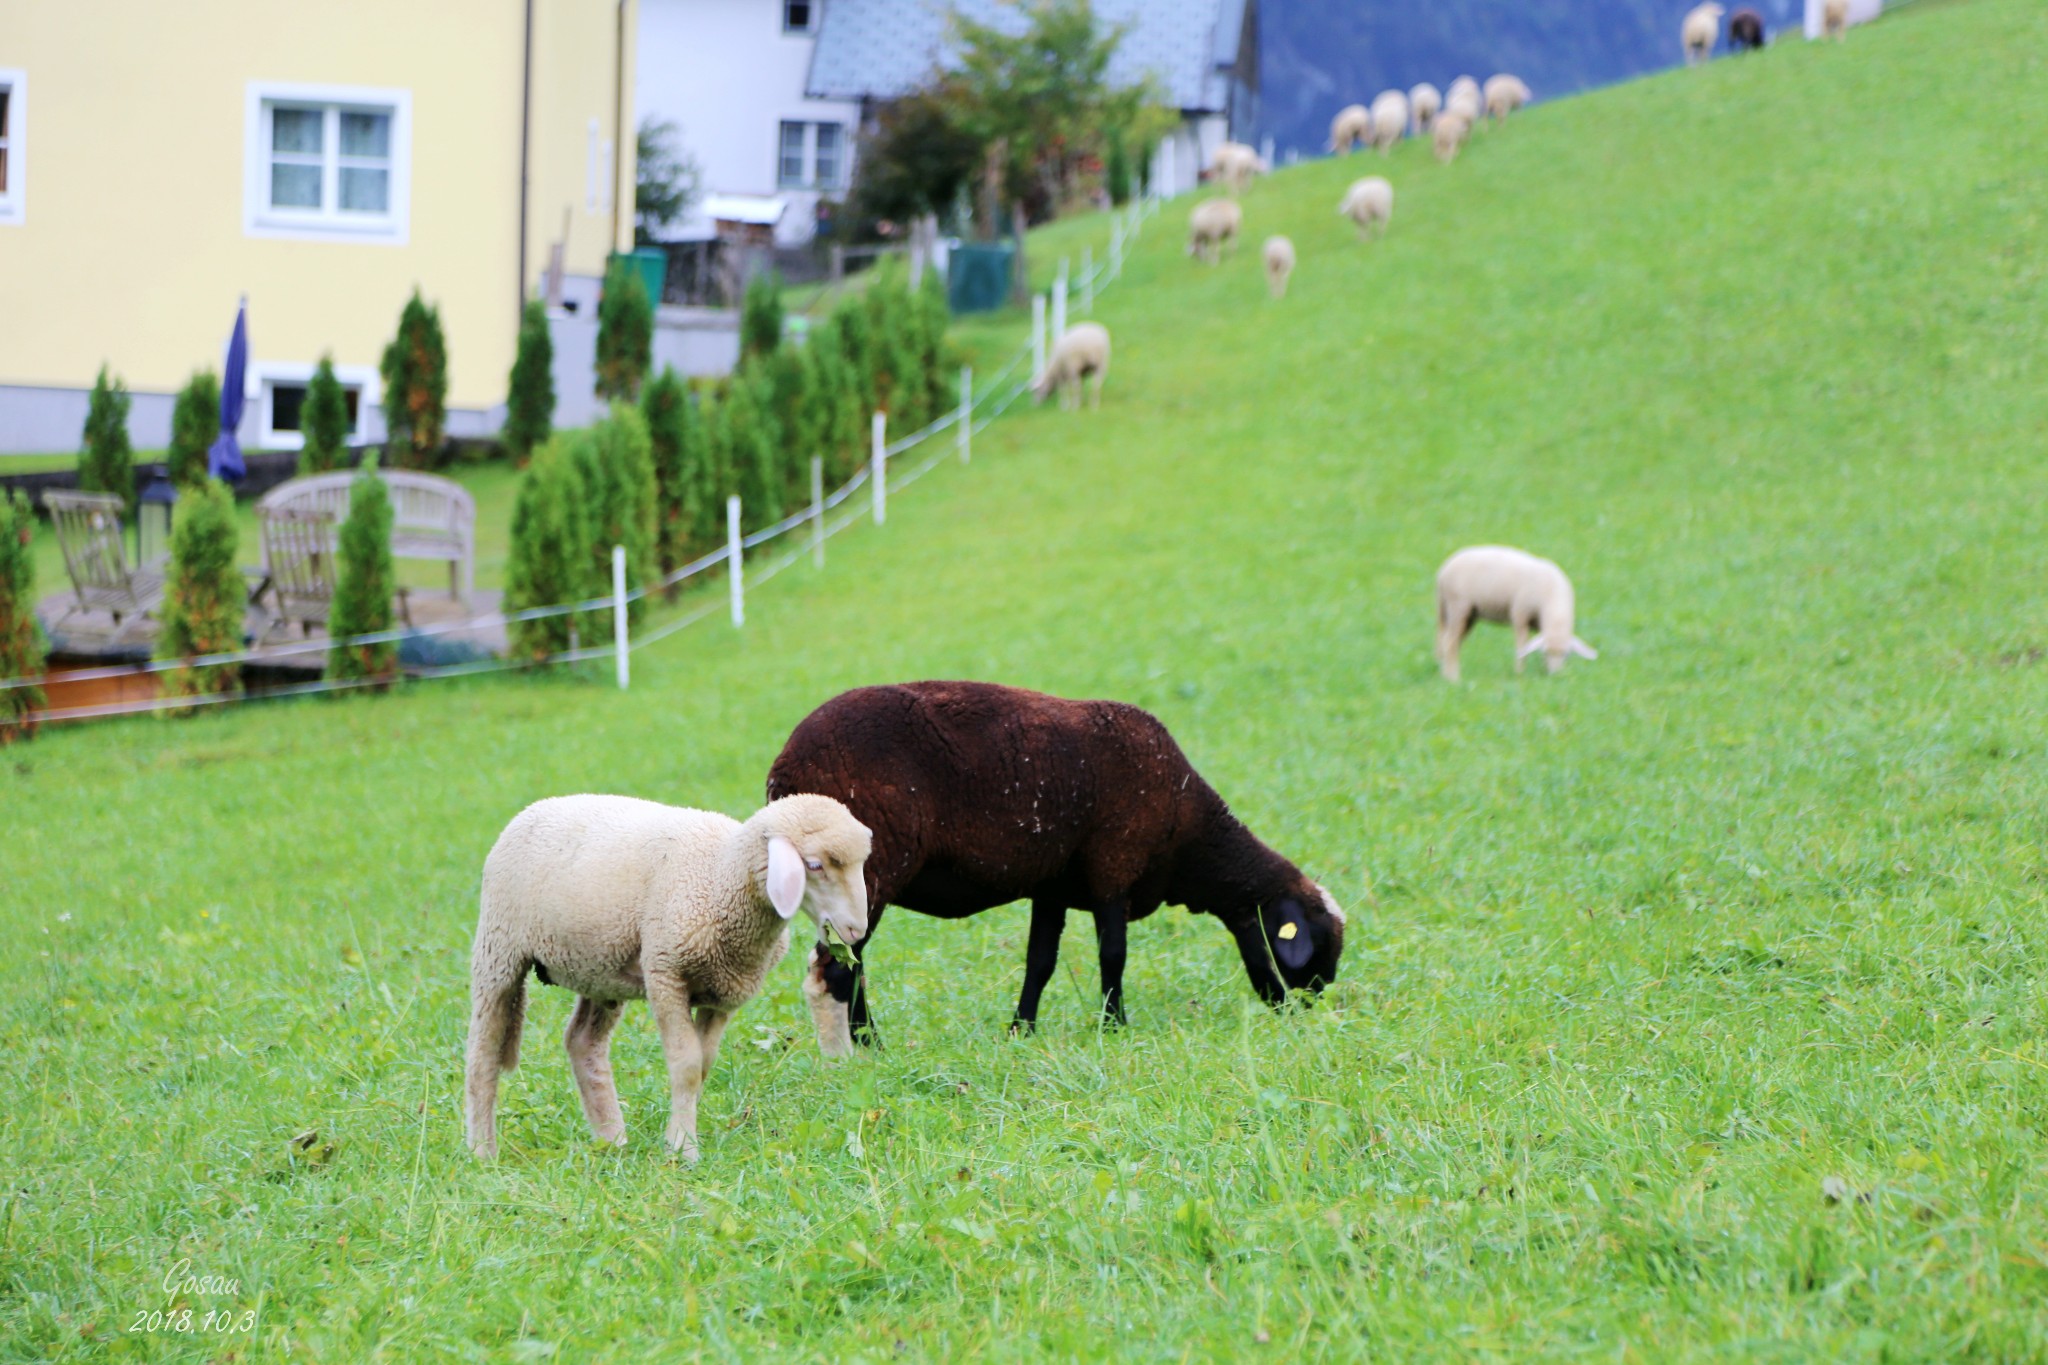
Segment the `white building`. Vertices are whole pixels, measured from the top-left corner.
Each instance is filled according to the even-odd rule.
[[[859,103],[808,97],[806,83],[827,0],[641,0],[635,84],[638,122],[654,116],[678,125],[680,146],[701,170],[700,196],[691,216],[664,234],[674,241],[701,241],[715,236],[710,209],[719,203],[751,220],[772,219],[778,246],[800,246],[814,235],[818,200],[842,198],[850,185]]]

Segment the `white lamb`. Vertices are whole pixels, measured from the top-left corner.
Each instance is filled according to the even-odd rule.
[[[1087,380],[1093,379],[1092,405],[1098,408],[1110,358],[1110,338],[1107,329],[1094,321],[1073,325],[1059,337],[1048,358],[1045,371],[1034,379],[1032,390],[1035,401],[1042,402],[1056,390],[1061,394],[1061,409],[1079,408]]]
[[[743,824],[724,815],[618,796],[580,795],[537,801],[512,819],[485,860],[472,962],[472,1007],[466,1066],[467,1142],[482,1159],[497,1153],[495,1109],[500,1074],[518,1065],[528,971],[579,996],[564,1038],[588,1123],[599,1140],[624,1145],[625,1129],[609,1064],[609,1036],[626,1000],[646,998],[658,1026],[668,1071],[672,1106],[666,1144],[694,1162],[698,1154],[696,1106],[728,1020],[755,993],[789,946],[789,922],[799,908],[846,943],[860,942],[869,926],[864,864],[871,850],[871,832],[834,799],[815,795],[788,796],[761,809]]]
[[[1434,154],[1440,163],[1448,164],[1455,158],[1467,139],[1472,125],[1470,119],[1459,110],[1447,110],[1436,119],[1432,134]]]
[[[1226,246],[1234,248],[1242,223],[1242,208],[1230,199],[1209,199],[1197,204],[1190,214],[1190,234],[1187,253],[1199,260],[1218,263]]]
[[[1528,86],[1515,75],[1502,73],[1488,79],[1483,89],[1486,112],[1495,122],[1504,122],[1508,116],[1529,102],[1532,96]]]
[[[1526,657],[1540,650],[1545,654],[1548,672],[1557,673],[1570,655],[1596,659],[1598,653],[1574,634],[1574,594],[1568,578],[1555,563],[1509,547],[1481,546],[1462,549],[1445,561],[1436,578],[1438,618],[1437,655],[1444,678],[1455,683],[1459,678],[1459,659],[1463,640],[1477,619],[1510,624],[1515,632],[1515,669],[1518,674]]]
[[[1364,105],[1355,104],[1344,107],[1334,118],[1331,125],[1329,151],[1338,154],[1345,154],[1359,144],[1370,140],[1372,131],[1372,118],[1369,110]]]
[[[1406,133],[1410,115],[1410,107],[1407,95],[1399,90],[1387,90],[1378,95],[1371,106],[1372,131],[1371,138],[1373,145],[1384,154],[1389,153]]]
[[[1242,194],[1256,175],[1270,171],[1270,167],[1253,147],[1240,143],[1226,142],[1219,145],[1211,159],[1211,178],[1233,194]]]
[[[1266,239],[1262,249],[1263,261],[1271,295],[1276,299],[1285,296],[1289,279],[1296,263],[1296,254],[1291,240],[1283,235],[1275,235]]]
[[[1690,65],[1707,60],[1719,36],[1721,18],[1725,12],[1724,6],[1709,0],[1697,5],[1686,14],[1682,22],[1681,33],[1686,62]]]
[[[1393,188],[1386,178],[1374,176],[1355,181],[1349,188],[1338,210],[1339,214],[1353,220],[1362,239],[1375,231],[1383,234],[1390,223],[1393,206]]]
[[[1410,90],[1409,98],[1417,134],[1429,131],[1433,120],[1443,108],[1443,96],[1436,86],[1425,82],[1417,85]]]

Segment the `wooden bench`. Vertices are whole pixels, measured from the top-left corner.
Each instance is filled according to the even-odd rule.
[[[128,566],[123,543],[122,528],[123,499],[117,494],[52,489],[45,492],[42,500],[50,512],[77,602],[55,625],[82,611],[107,610],[115,620],[117,638],[149,617],[161,602],[165,583],[159,574]]]
[[[451,596],[465,601],[474,591],[475,505],[472,495],[453,480],[411,471],[379,470],[391,499],[393,514],[392,551],[394,557],[445,561],[449,564]],[[274,512],[311,512],[338,524],[346,519],[351,485],[358,476],[354,471],[331,471],[289,480],[264,495],[256,506],[259,518]],[[276,577],[266,536],[263,567],[266,574]]]

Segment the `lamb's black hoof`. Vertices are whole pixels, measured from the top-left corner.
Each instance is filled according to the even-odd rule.
[[[1035,1035],[1036,1029],[1035,1020],[1016,1018],[1008,1026],[1008,1034],[1012,1037],[1023,1037]]]

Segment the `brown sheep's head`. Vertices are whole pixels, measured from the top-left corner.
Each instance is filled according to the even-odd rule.
[[[1256,990],[1270,1005],[1282,1003],[1290,990],[1305,990],[1318,993],[1335,978],[1343,943],[1345,916],[1339,904],[1318,884],[1303,877],[1299,885],[1257,909],[1254,926],[1239,936],[1241,952]]]

